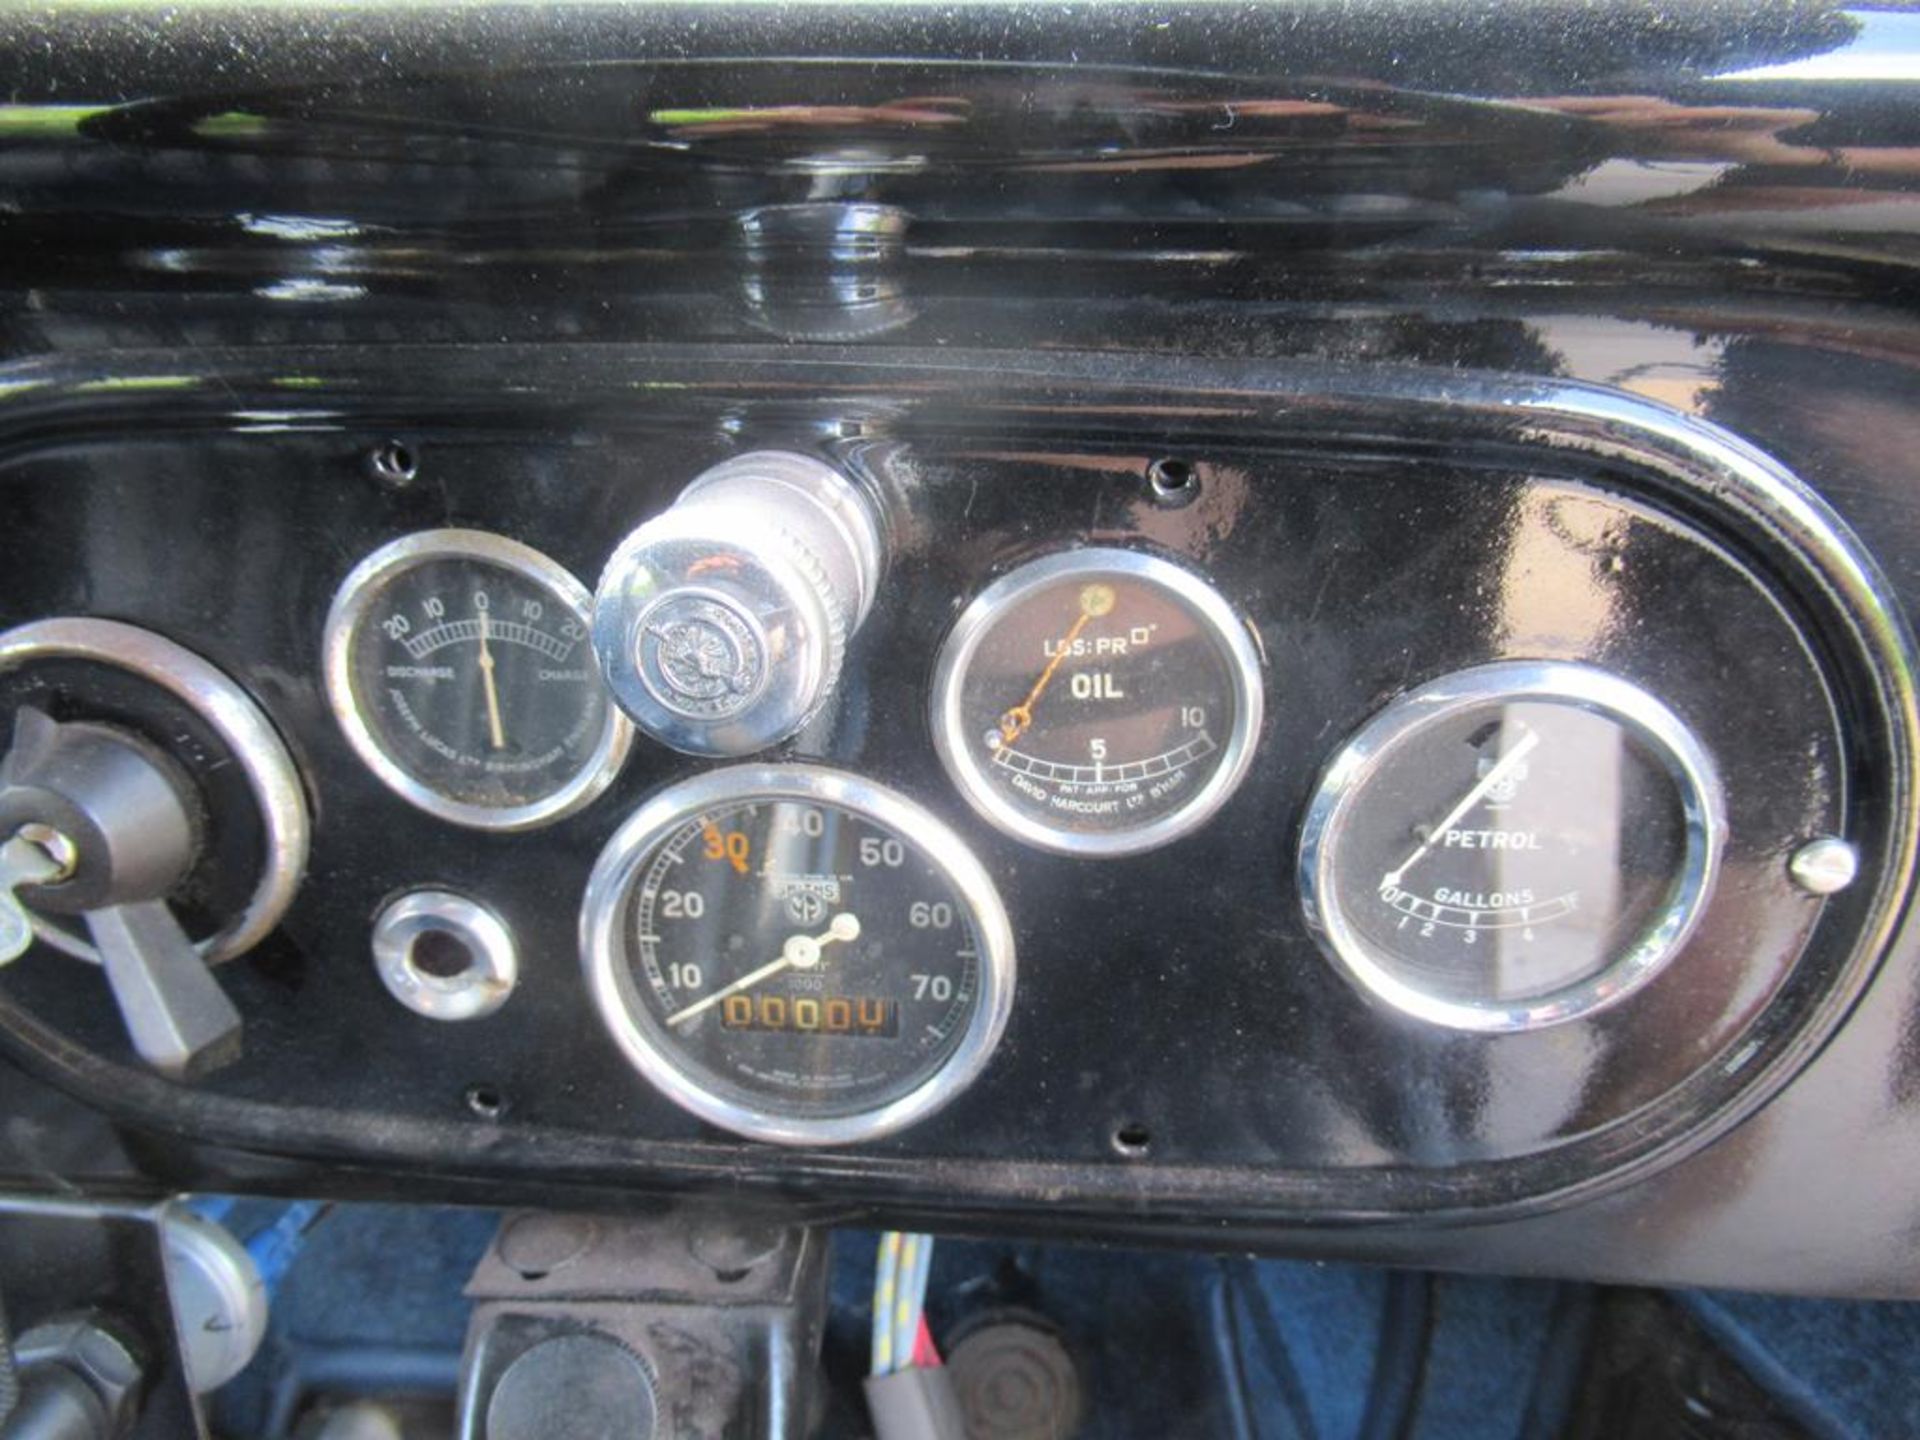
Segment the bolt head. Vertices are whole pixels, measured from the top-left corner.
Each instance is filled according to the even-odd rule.
[[[145,1381],[144,1364],[140,1347],[120,1322],[102,1312],[90,1312],[46,1322],[19,1336],[15,1343],[15,1360],[23,1371],[40,1364],[59,1364],[84,1379],[100,1401],[116,1434],[121,1433],[134,1416]]]
[[[1852,884],[1858,873],[1859,858],[1854,846],[1837,837],[1827,836],[1808,842],[1795,851],[1789,862],[1789,870],[1794,883],[1806,893],[1822,896],[1838,893]]]

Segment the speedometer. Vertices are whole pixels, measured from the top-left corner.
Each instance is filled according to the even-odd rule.
[[[417,533],[389,543],[364,559],[343,582],[326,623],[325,666],[329,698],[341,727],[365,763],[393,791],[427,813],[475,828],[518,831],[555,820],[590,802],[614,779],[630,745],[631,725],[610,701],[586,640],[590,597],[578,579],[543,554],[508,538],[480,531],[448,529]]]
[[[1013,997],[1014,955],[1009,921],[990,879],[956,836],[904,796],[858,777],[810,765],[719,770],[669,789],[644,806],[608,843],[589,882],[582,923],[583,959],[597,1006],[612,1035],[642,1074],[687,1110],[736,1133],[790,1143],[837,1143],[889,1133],[941,1107],[978,1074],[999,1039]]]
[[[962,612],[940,654],[932,690],[934,741],[950,775],[974,808],[998,828],[1041,849],[1088,856],[1129,855],[1168,843],[1200,827],[1228,799],[1247,772],[1260,728],[1263,699],[1259,656],[1249,630],[1225,599],[1201,578],[1158,556],[1110,548],[1088,548],[1042,557],[994,581]]]

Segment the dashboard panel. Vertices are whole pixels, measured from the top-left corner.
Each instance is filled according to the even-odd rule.
[[[858,378],[785,357],[525,354],[511,396],[488,397],[473,355],[443,350],[401,366],[437,382],[381,394],[333,356],[184,377],[147,396],[137,367],[9,459],[7,482],[21,548],[7,580],[8,615],[110,617],[185,645],[237,681],[287,742],[312,816],[311,856],[278,932],[215,975],[246,1022],[242,1054],[181,1088],[142,1074],[104,987],[46,946],[5,973],[7,1029],[51,1073],[120,1110],[234,1144],[680,1186],[723,1164],[732,1186],[876,1185],[913,1204],[1074,1205],[1094,1214],[1165,1205],[1232,1218],[1524,1208],[1619,1182],[1701,1143],[1792,1075],[1858,995],[1909,881],[1911,726],[1904,640],[1851,533],[1786,471],[1714,428],[1623,394],[1541,382],[1436,387],[1416,372],[1351,379],[1297,370],[1159,366],[1144,434],[1141,385],[1094,358],[900,360]],[[408,536],[498,536],[580,579],[564,634],[584,650],[585,596],[625,536],[661,516],[702,471],[769,451],[808,454],[856,487],[886,538],[871,605],[821,706],[758,764],[879,785],[907,805],[868,840],[962,853],[968,893],[1000,896],[1010,935],[991,1041],[936,1108],[879,1131],[761,1129],[794,1149],[734,1137],[636,1070],[596,968],[637,972],[639,958],[593,959],[595,860],[634,812],[737,773],[730,758],[685,754],[637,727],[617,765],[592,743],[612,707],[556,649],[562,629],[514,631],[506,571],[378,596],[369,613],[438,623],[374,687],[417,696],[420,667],[473,666],[448,715],[484,751],[501,709],[527,718],[527,682],[476,689],[481,640],[528,649],[591,711],[580,761],[605,787],[551,814],[483,828],[381,772],[325,674],[342,604]],[[1047,619],[1013,651],[1062,687],[1058,745],[1223,700],[1202,676],[1092,642],[1154,613],[1129,575],[1183,576],[1251,665],[1244,762],[1186,828],[1122,855],[1037,843],[955,785],[955,736],[934,691],[982,596],[1066,561]],[[1409,763],[1441,787],[1410,795],[1407,774],[1359,789],[1387,836],[1411,839],[1397,891],[1362,873],[1355,907],[1405,900],[1376,933],[1452,984],[1473,944],[1507,945],[1478,980],[1522,996],[1485,1025],[1392,999],[1311,926],[1300,863],[1316,800],[1353,738],[1465,677],[1491,677],[1490,710]],[[666,945],[652,971],[697,964],[713,975],[706,1055],[768,1044],[765,1013],[718,1027],[720,981],[764,954],[832,908],[790,883],[818,871],[855,885],[857,845],[819,863],[781,860],[769,829],[739,854],[708,842],[725,790],[685,804],[687,863],[739,884],[745,917]],[[397,1003],[373,958],[382,909],[414,891],[451,892],[499,920],[516,960],[509,994],[460,1024]],[[7,655],[6,706],[129,725],[165,745],[164,721],[88,666]],[[1116,784],[1075,773],[1027,802],[1068,828],[1151,790],[1123,769]],[[1845,840],[1858,873],[1835,894],[1808,883],[1798,852],[1824,837]],[[604,919],[612,936],[687,925],[702,884],[688,881],[639,919]],[[1045,701],[1007,670],[987,690],[1032,705],[1035,732],[982,749],[990,765],[1039,746]],[[305,393],[256,410],[247,390],[297,365]],[[1566,976],[1512,975],[1537,927]],[[1501,827],[1510,792],[1541,769],[1540,809]],[[115,556],[153,549],[204,559],[156,573]],[[1480,870],[1460,847],[1512,839],[1517,854]],[[901,993],[884,1037],[840,1041],[841,1053],[900,1043]],[[463,618],[457,588],[485,582],[498,598]],[[414,472],[400,484],[375,463],[398,442]],[[1550,850],[1536,896],[1522,851]],[[904,890],[885,905],[949,905]]]
[[[0,913],[1,1159],[10,1187],[133,1195],[184,1187],[636,1208],[688,1191],[815,1220],[1174,1242],[1530,1273],[1908,1296],[1920,1106],[1914,1039],[1914,505],[1911,42],[1891,13],[1733,1],[1657,15],[1516,4],[1456,12],[1372,1],[1338,11],[1205,7],[1151,25],[1123,10],[390,11],[176,15],[162,42],[128,16],[0,17],[0,238],[0,742],[6,878],[30,904]]]

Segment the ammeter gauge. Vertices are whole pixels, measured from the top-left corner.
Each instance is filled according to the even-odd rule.
[[[990,879],[958,837],[905,797],[859,777],[814,766],[786,765],[718,770],[668,789],[643,806],[607,844],[590,878],[582,918],[583,960],[596,1005],[617,1043],[646,1078],[687,1110],[737,1134],[788,1143],[839,1143],[891,1133],[944,1105],[980,1072],[998,1041],[1011,1006],[1015,961],[1010,923]]]
[[[1165,559],[1123,549],[1091,548],[1044,556],[991,583],[962,613],[939,656],[931,705],[935,743],[950,775],[971,804],[999,829],[1044,849],[1089,856],[1130,854],[1163,845],[1194,830],[1215,813],[1244,778],[1258,737],[1262,713],[1261,668],[1251,634],[1229,604],[1205,581]]]
[[[550,558],[516,541],[485,532],[449,528],[411,535],[386,545],[363,560],[342,583],[325,626],[325,675],[330,703],[346,736],[366,764],[389,788],[425,812],[477,829],[522,830],[550,822],[585,806],[614,779],[631,743],[631,725],[612,703],[596,669],[588,638],[590,595],[579,581]]]
[[[1363,991],[1418,1019],[1467,1031],[1533,1029],[1594,1013],[1622,999],[1653,977],[1686,944],[1711,895],[1725,838],[1724,800],[1709,755],[1668,707],[1625,679],[1582,664],[1504,661],[1457,673],[1403,695],[1362,728],[1330,763],[1304,825],[1297,874],[1307,918],[1331,956]]]

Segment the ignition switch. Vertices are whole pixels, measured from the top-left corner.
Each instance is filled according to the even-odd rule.
[[[164,901],[190,870],[198,847],[190,792],[178,768],[154,747],[115,727],[86,723],[60,724],[38,710],[24,709],[16,717],[13,745],[0,765],[0,834],[13,837],[0,852],[0,905],[16,911],[11,928],[31,930],[21,907],[81,916],[92,938],[138,1054],[161,1072],[178,1078],[215,1067],[238,1055],[241,1021]],[[21,852],[40,861],[39,873],[20,871]]]
[[[40,621],[0,635],[0,702],[11,702],[10,745],[0,763],[0,965],[14,959],[36,939],[73,956],[100,962],[139,1057],[175,1080],[197,1077],[238,1056],[242,1019],[208,968],[249,949],[279,922],[305,866],[309,829],[306,807],[286,748],[250,698],[219,670],[169,640],[129,625],[89,618]]]

